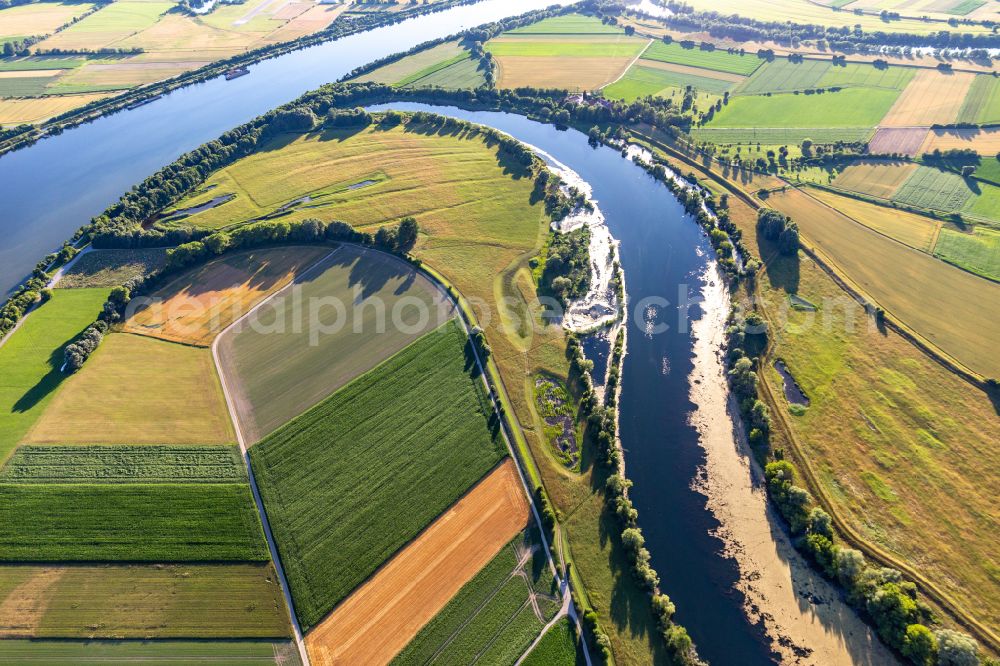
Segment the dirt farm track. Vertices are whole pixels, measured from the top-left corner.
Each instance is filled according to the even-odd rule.
[[[387,663],[441,610],[463,585],[475,576],[528,522],[529,506],[514,463],[509,457],[438,518],[418,537],[390,560],[305,637],[310,660],[316,665]]]

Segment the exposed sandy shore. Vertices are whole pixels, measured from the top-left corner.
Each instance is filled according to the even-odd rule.
[[[726,543],[726,552],[737,561],[741,577],[737,587],[746,597],[745,610],[752,621],[762,621],[775,653],[780,655],[781,663],[823,666],[850,664],[878,666],[898,663],[873,632],[841,598],[838,590],[816,573],[795,549],[766,498],[762,469],[751,459],[750,450],[742,434],[727,387],[722,352],[729,299],[721,277],[714,263],[706,276],[703,291],[702,318],[691,325],[695,339],[690,398],[697,406],[690,420],[697,429],[708,460],[694,487],[708,497],[708,506],[721,524],[717,535]]]

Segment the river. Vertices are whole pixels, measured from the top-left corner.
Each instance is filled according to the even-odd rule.
[[[230,129],[323,84],[333,82],[359,66],[408,49],[419,44],[492,21],[557,4],[570,4],[565,0],[485,0],[474,5],[457,7],[293,52],[250,66],[250,74],[227,82],[222,76],[180,89],[139,108],[107,116],[42,141],[30,147],[0,157],[0,295],[9,293],[31,270],[39,259],[58,247],[78,229],[141,180],[180,156]]]
[[[590,186],[612,234],[619,242],[620,260],[626,275],[629,327],[620,404],[620,430],[628,476],[635,482],[631,492],[662,588],[677,605],[676,619],[689,630],[703,658],[715,665],[790,663],[830,666],[838,664],[892,664],[895,660],[827,582],[813,572],[792,546],[777,517],[769,510],[758,470],[752,468],[748,449],[735,433],[719,351],[729,302],[707,237],[668,190],[610,147],[592,148],[580,131],[565,131],[515,115],[409,103],[395,103],[371,108],[432,111],[497,128],[536,148],[542,157],[574,170]]]

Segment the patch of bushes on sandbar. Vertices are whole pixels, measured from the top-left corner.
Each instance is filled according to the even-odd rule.
[[[756,312],[741,318],[733,312],[727,330],[729,378],[751,445],[758,454],[771,457],[764,467],[769,495],[788,525],[795,545],[821,573],[844,589],[848,602],[870,621],[884,642],[917,666],[996,664],[980,654],[976,641],[968,635],[941,627],[930,608],[919,599],[917,586],[898,570],[869,564],[861,552],[836,543],[831,516],[815,503],[810,493],[797,483],[798,472],[781,449],[769,450],[770,418],[767,407],[758,397],[758,375],[759,359],[748,356],[748,348],[764,348],[756,338],[767,337],[767,324]]]

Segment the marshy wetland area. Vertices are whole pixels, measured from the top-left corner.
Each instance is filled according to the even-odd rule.
[[[0,659],[3,663],[611,665],[996,666],[1000,663],[1000,475],[1000,369],[994,347],[1000,335],[999,11],[985,0],[719,2],[482,0],[0,1],[0,497]]]

